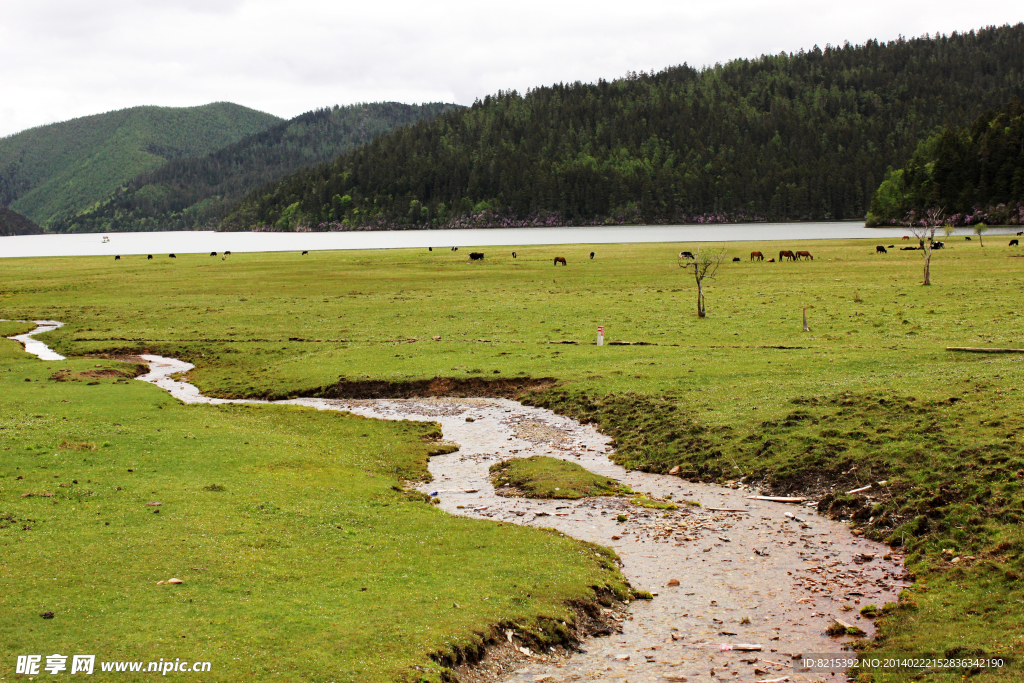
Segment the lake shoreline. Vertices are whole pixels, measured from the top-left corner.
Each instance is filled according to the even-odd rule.
[[[864,239],[894,241],[910,233],[904,228],[867,228],[861,220],[811,223],[774,223],[538,228],[505,228],[323,232],[234,232],[190,231],[50,234],[0,237],[0,258],[151,255],[166,258],[168,254],[207,254],[306,251],[331,251],[389,249],[481,249],[503,247],[633,244],[642,243],[664,243],[690,247],[703,243],[799,241],[830,239]],[[1017,232],[1012,227],[992,228],[986,236],[991,237]],[[969,227],[954,231],[956,237],[971,235]]]

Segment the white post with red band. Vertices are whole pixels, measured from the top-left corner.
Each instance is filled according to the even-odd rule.
[[[597,336],[597,343],[596,341],[597,346],[602,346],[604,342],[604,326],[599,326]]]

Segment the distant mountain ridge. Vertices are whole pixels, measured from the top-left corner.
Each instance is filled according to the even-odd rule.
[[[948,35],[840,46],[739,60],[698,70],[685,65],[608,82],[562,84],[488,96],[465,111],[449,113],[378,138],[328,164],[302,171],[253,193],[222,222],[223,229],[380,229],[832,219],[863,217],[888,167],[903,165],[921,141],[940,127],[961,125],[1015,97],[1024,97],[1024,23]]]
[[[135,177],[96,204],[74,215],[54,221],[49,227],[53,232],[97,232],[211,229],[247,194],[257,188],[306,166],[325,162],[382,134],[417,121],[461,108],[457,105],[441,103],[407,104],[384,102],[319,109],[280,123],[205,155],[171,160],[158,168]]]
[[[45,227],[55,220],[73,215],[102,199],[136,175],[156,169],[170,159],[202,155],[281,122],[281,118],[232,103],[220,102],[201,106],[182,108],[143,106],[84,117],[34,128],[0,139],[0,206],[7,206]]]
[[[29,219],[5,207],[0,206],[0,236],[6,236],[40,234],[43,232],[42,228]]]

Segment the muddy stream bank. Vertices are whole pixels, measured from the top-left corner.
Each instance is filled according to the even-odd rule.
[[[677,477],[624,470],[609,459],[610,439],[592,427],[542,409],[499,398],[441,398],[352,400],[303,398],[274,402],[345,411],[377,419],[434,421],[441,424],[445,439],[459,444],[458,452],[432,457],[428,466],[434,481],[419,488],[441,500],[439,507],[452,514],[558,529],[566,535],[612,547],[621,557],[623,572],[634,587],[654,593],[653,601],[635,601],[624,611],[609,612],[622,632],[585,640],[572,657],[523,651],[506,644],[463,678],[470,680],[533,681],[774,681],[786,677],[792,681],[843,680],[842,674],[803,672],[795,655],[840,652],[844,640],[827,637],[824,630],[838,618],[873,634],[872,622],[857,613],[863,605],[891,603],[907,584],[900,555],[884,560],[888,547],[852,535],[846,526],[817,514],[811,507],[749,499],[757,491],[685,482]],[[628,498],[603,497],[578,500],[531,500],[497,496],[488,478],[489,466],[503,459],[533,455],[561,458],[620,481],[635,490],[679,504],[678,510],[654,510],[633,505]],[[194,367],[176,359],[144,355],[151,371],[137,379],[155,384],[185,403],[264,403],[204,397],[195,386],[171,377]],[[29,352],[61,359],[30,335],[55,328],[48,320],[21,339]],[[760,644],[761,651],[721,650],[728,644]]]

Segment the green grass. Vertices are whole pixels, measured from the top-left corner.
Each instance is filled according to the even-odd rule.
[[[533,456],[526,458],[516,458],[496,463],[490,467],[491,479],[496,488],[509,487],[518,495],[528,498],[573,499],[606,495],[624,495],[632,492],[629,488],[610,478],[595,474],[577,464],[546,456]]]
[[[1020,347],[1024,261],[991,236],[985,248],[953,238],[933,258],[932,287],[920,286],[921,258],[917,252],[873,253],[882,240],[801,242],[816,260],[798,263],[748,263],[746,254],[755,249],[770,255],[789,244],[749,243],[725,245],[742,263],[726,263],[708,289],[708,319],[696,319],[694,287],[674,258],[688,244],[485,248],[485,262],[468,263],[462,250],[236,254],[225,261],[198,254],[163,260],[33,259],[0,262],[0,317],[49,317],[69,323],[46,337],[63,354],[146,350],[186,358],[198,366],[189,376],[207,393],[222,396],[329,395],[340,381],[382,380],[396,384],[436,377],[477,381],[531,377],[558,377],[561,385],[531,395],[528,400],[596,423],[616,439],[621,464],[660,473],[676,466],[693,479],[758,481],[771,490],[806,493],[867,535],[900,544],[926,590],[880,617],[882,645],[896,652],[941,652],[961,646],[1001,654],[1024,655],[1024,640],[1006,626],[1022,606],[1021,469],[1022,355],[957,354],[945,346]],[[597,325],[605,325],[608,341],[649,342],[650,346],[594,346]],[[843,492],[876,482],[872,502]],[[944,548],[973,559],[954,564],[940,556]],[[801,310],[808,308],[811,333],[802,332]],[[555,254],[569,259],[566,268],[551,266]]]
[[[210,660],[214,680],[439,681],[443,669],[428,655],[475,651],[494,625],[515,623],[541,641],[556,640],[570,614],[565,601],[596,599],[590,586],[604,586],[624,597],[627,591],[608,551],[547,531],[450,516],[431,506],[420,493],[404,491],[401,482],[426,478],[427,455],[438,432],[435,424],[375,421],[347,414],[277,406],[185,406],[154,386],[117,377],[99,377],[90,383],[60,380],[119,368],[117,362],[76,359],[43,363],[25,354],[15,342],[0,340],[0,631],[5,634],[0,650],[5,672],[19,654],[96,654],[100,660]],[[145,680],[148,674],[118,674],[128,680]],[[183,585],[156,585],[175,576]]]

